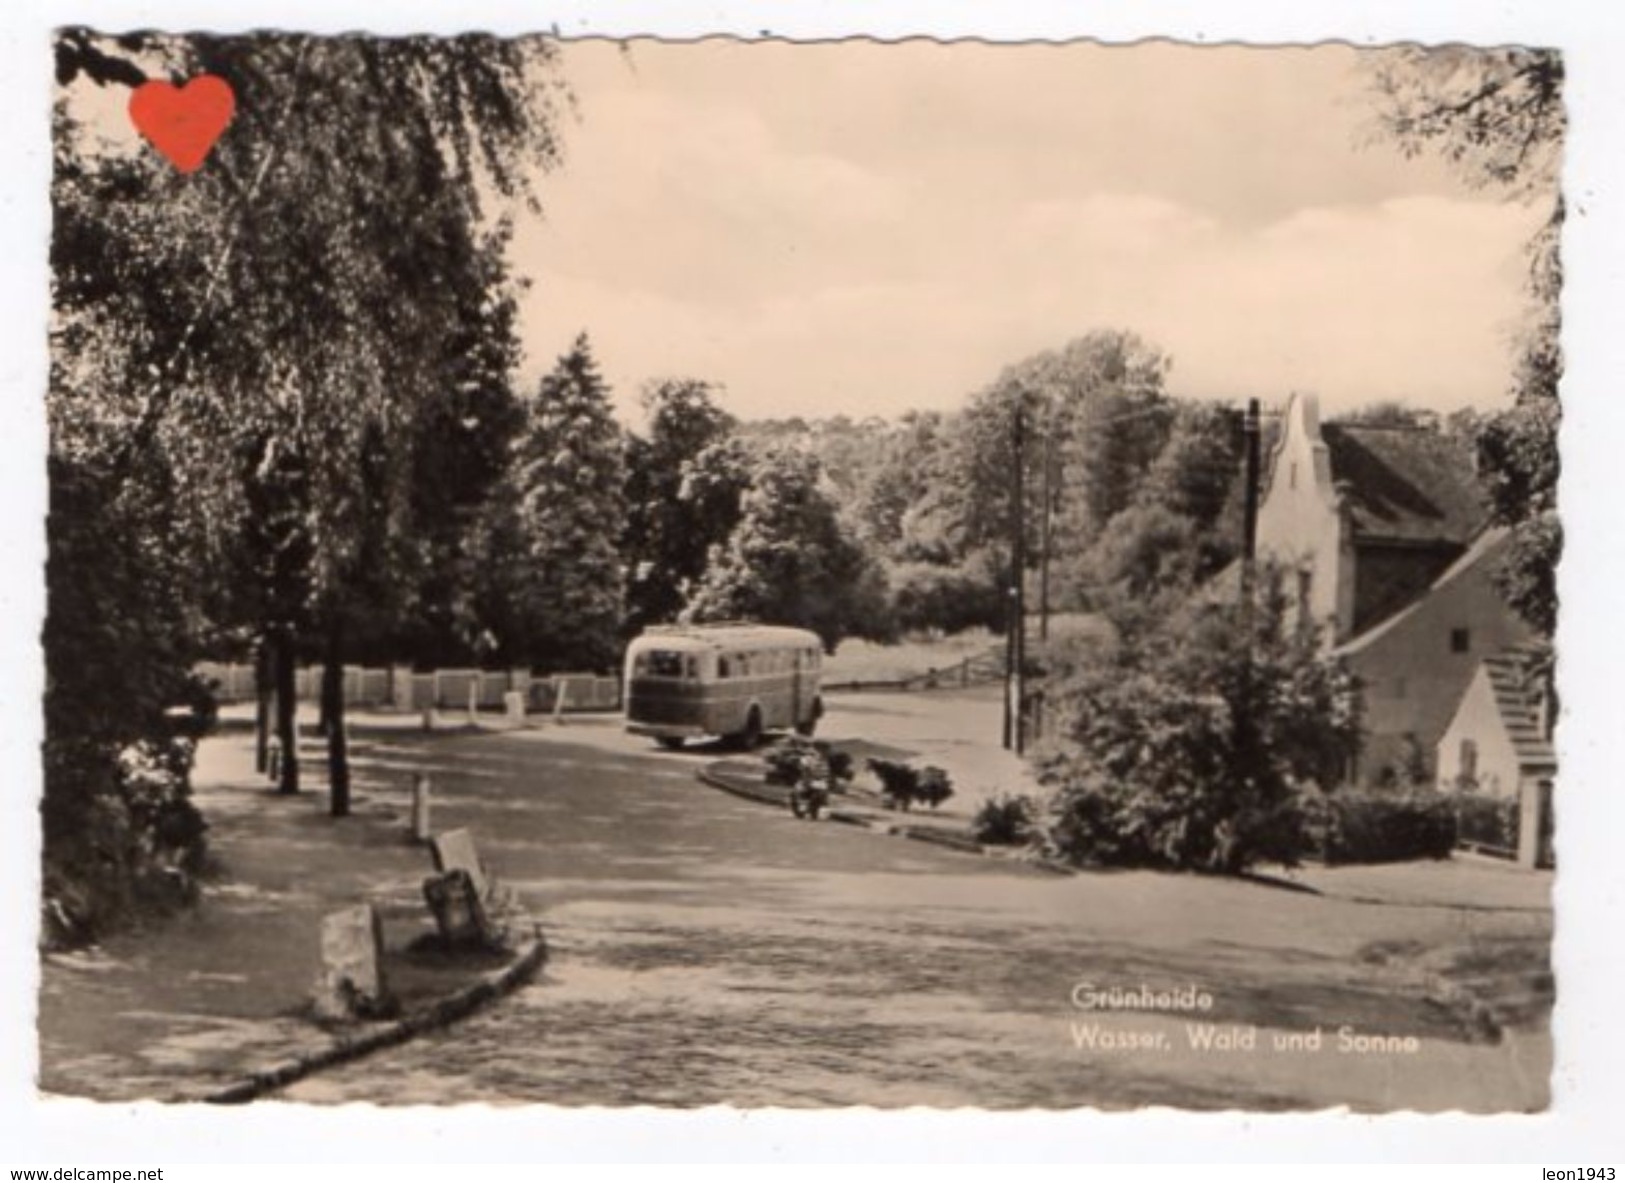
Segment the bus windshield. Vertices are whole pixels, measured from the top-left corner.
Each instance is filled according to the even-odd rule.
[[[634,675],[667,678],[694,678],[696,674],[695,655],[666,650],[649,650],[637,656],[634,666]]]

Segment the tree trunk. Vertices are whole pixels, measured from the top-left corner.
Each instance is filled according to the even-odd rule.
[[[343,634],[339,618],[335,615],[329,625],[326,657],[323,672],[322,698],[327,720],[328,759],[330,792],[330,816],[346,817],[350,810],[350,778],[343,696]]]
[[[299,792],[299,781],[295,655],[292,634],[286,627],[278,627],[271,632],[271,659],[274,687],[276,733],[281,754],[279,769],[279,791],[285,795]]]
[[[268,636],[262,635],[255,648],[254,663],[255,707],[255,771],[262,774],[266,772],[268,765],[270,718],[270,708],[272,693],[269,642]]]

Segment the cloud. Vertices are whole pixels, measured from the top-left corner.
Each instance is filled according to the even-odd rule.
[[[547,182],[548,222],[520,229],[517,269],[538,278],[522,318],[533,370],[545,367],[583,326],[595,337],[606,372],[626,392],[652,376],[681,372],[725,382],[739,414],[897,413],[911,406],[952,407],[1011,362],[1101,326],[1133,329],[1174,356],[1176,387],[1197,396],[1282,398],[1290,389],[1316,389],[1329,408],[1394,397],[1447,407],[1497,401],[1508,382],[1510,326],[1520,309],[1519,254],[1541,212],[1439,187],[1438,178],[1352,148],[1347,118],[1315,115],[1349,80],[1348,56],[1270,55],[1185,57],[1166,51],[1105,57],[1098,77],[1078,74],[1065,56],[1014,54],[971,60],[938,50],[899,58],[895,49],[806,54],[735,47],[702,60],[675,51],[642,55],[638,71],[584,59],[583,112],[565,170]],[[1180,71],[1135,83],[1140,62],[1153,58]],[[1140,151],[1113,122],[1116,114],[1151,141]],[[1292,82],[1290,96],[1269,91],[1271,71]],[[887,61],[909,87],[886,91]],[[847,92],[867,87],[876,100],[860,105]],[[1201,119],[1178,122],[1199,99]]]

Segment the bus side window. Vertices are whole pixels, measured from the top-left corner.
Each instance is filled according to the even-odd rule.
[[[697,679],[697,660],[695,656],[691,655],[685,658],[684,671],[684,677],[688,680],[692,681]]]

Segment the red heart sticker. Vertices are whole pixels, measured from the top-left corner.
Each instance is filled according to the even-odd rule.
[[[235,97],[230,85],[218,76],[200,75],[180,87],[162,81],[149,81],[134,90],[128,108],[132,123],[142,135],[181,172],[190,173],[199,168],[233,117],[235,106]]]

